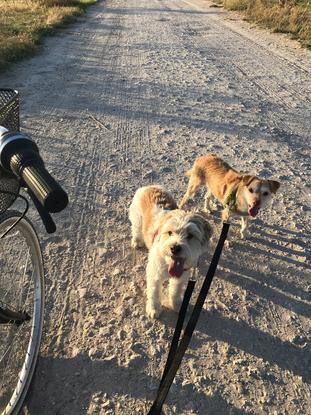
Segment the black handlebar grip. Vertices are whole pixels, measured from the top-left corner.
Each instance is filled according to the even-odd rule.
[[[61,187],[47,171],[43,166],[38,165],[36,166],[29,166],[25,167],[22,171],[22,177],[26,184],[32,191],[41,205],[49,212],[52,213],[60,212],[62,210],[67,206],[68,202],[68,197],[65,191]]]
[[[59,212],[67,206],[68,202],[68,195],[44,167],[44,164],[39,154],[30,150],[16,153],[11,157],[10,166],[13,172],[23,179],[26,185],[32,192],[39,202],[48,212],[53,213]]]

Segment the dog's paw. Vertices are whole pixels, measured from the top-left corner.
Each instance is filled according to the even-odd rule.
[[[170,309],[176,312],[179,312],[181,306],[182,300],[182,298],[178,299],[171,300],[169,301],[169,305],[168,303]]]
[[[134,249],[138,249],[143,247],[144,246],[144,242],[137,238],[132,238],[131,243],[131,247]]]
[[[161,312],[161,306],[155,306],[157,305],[147,303],[146,309],[146,313],[149,318],[154,319],[158,318],[160,316]]]
[[[175,312],[178,313],[180,309],[181,305],[181,302],[176,303],[172,304],[171,304],[170,308]]]

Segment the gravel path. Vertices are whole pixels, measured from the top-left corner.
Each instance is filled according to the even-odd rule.
[[[22,120],[24,129],[35,137],[50,168],[70,193],[71,207],[57,217],[58,233],[46,237],[38,220],[44,244],[47,276],[47,310],[45,331],[37,373],[27,407],[31,415],[124,414],[146,414],[157,389],[176,318],[172,312],[166,310],[159,321],[149,321],[144,314],[146,252],[140,252],[135,264],[129,244],[130,234],[127,210],[135,190],[142,185],[156,182],[166,185],[179,199],[187,186],[184,172],[198,155],[215,152],[237,168],[281,180],[282,186],[272,206],[251,225],[249,239],[234,243],[231,249],[225,251],[190,347],[169,395],[164,414],[237,415],[263,414],[280,415],[311,414],[310,317],[311,313],[310,190],[310,96],[311,54],[286,37],[252,27],[235,14],[211,7],[207,0],[106,0],[97,4],[77,23],[47,40],[40,55],[16,65],[10,72],[0,78],[2,85],[18,88],[23,97]],[[210,217],[216,231],[210,252],[200,263],[201,276],[206,271],[219,231],[219,212]],[[196,197],[190,206],[202,202],[202,197]]]

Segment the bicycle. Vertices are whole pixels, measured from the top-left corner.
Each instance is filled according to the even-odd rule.
[[[55,213],[65,209],[68,203],[68,197],[66,193],[45,168],[37,146],[30,137],[20,132],[19,119],[19,93],[11,89],[0,89],[0,414],[5,415],[19,414],[22,407],[33,376],[39,351],[43,323],[44,307],[44,271],[42,255],[39,240],[33,224],[26,216],[29,205],[28,199],[19,193],[22,188],[27,192],[34,204],[48,233],[55,233],[56,227],[50,213]],[[14,202],[19,206],[18,210],[8,210]],[[20,203],[25,203],[22,211]]]

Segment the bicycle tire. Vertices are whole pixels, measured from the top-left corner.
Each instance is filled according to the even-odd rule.
[[[7,359],[6,355],[13,355],[14,359],[11,363],[8,361],[3,372],[9,370],[7,378],[9,384],[12,377],[12,383],[8,385],[9,391],[3,390],[1,396],[1,385],[0,385],[0,413],[3,415],[18,415],[21,410],[31,383],[35,368],[39,352],[42,330],[44,311],[44,271],[42,255],[38,237],[34,228],[30,221],[25,217],[16,224],[16,226],[2,239],[13,238],[16,234],[21,247],[23,243],[27,249],[27,259],[24,268],[24,274],[22,284],[28,283],[33,285],[33,291],[28,288],[25,304],[29,301],[29,307],[33,307],[33,311],[31,315],[31,320],[27,322],[28,326],[23,324],[25,330],[27,329],[29,333],[29,340],[22,337],[19,341],[18,338],[21,334],[13,335],[12,345],[6,351],[6,344],[2,348],[4,351],[3,360],[0,354],[0,382],[1,384],[1,364],[5,365]],[[18,211],[8,211],[0,216],[0,235],[22,215]],[[5,298],[10,298],[9,290],[1,289],[1,284],[4,277],[0,277],[0,301],[5,304],[1,298],[1,292],[5,294]],[[25,355],[22,351],[18,356],[14,355],[16,348],[20,348],[23,341],[25,344]],[[20,329],[11,324],[6,326],[8,331],[15,329],[18,334]],[[0,336],[0,349],[4,338],[9,339],[11,334],[4,336]],[[28,272],[28,263],[31,263],[32,271]],[[15,273],[19,268],[14,263]],[[6,330],[4,325],[0,325],[0,329]],[[6,240],[11,250],[10,240]],[[0,260],[3,251],[0,251]],[[19,295],[22,300],[23,293]],[[21,364],[14,363],[19,360]],[[15,377],[14,369],[17,372]],[[4,397],[2,404],[1,397]],[[20,238],[25,238],[23,242]],[[14,368],[15,364],[19,367]],[[13,344],[14,340],[17,345]]]

